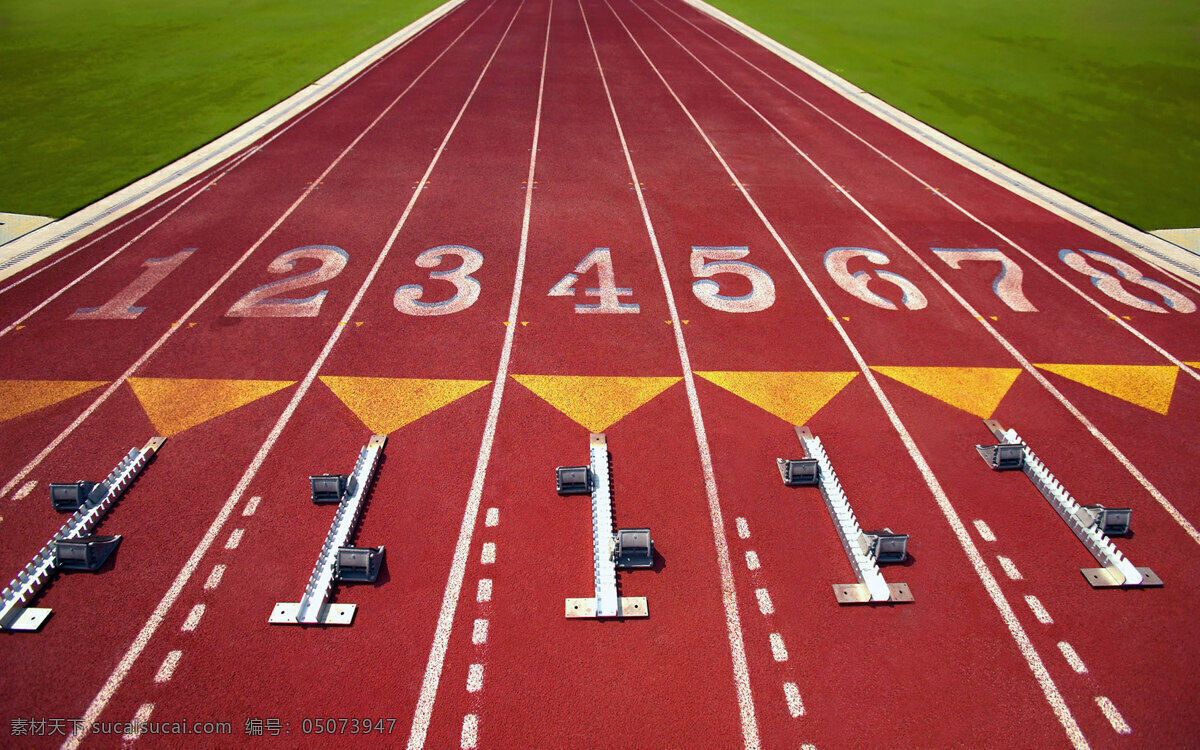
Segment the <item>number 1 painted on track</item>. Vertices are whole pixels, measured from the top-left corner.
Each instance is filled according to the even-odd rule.
[[[143,265],[145,271],[106,303],[99,307],[79,308],[67,318],[70,320],[104,320],[135,319],[147,308],[134,305],[194,253],[196,248],[188,248],[168,257],[147,259]]]

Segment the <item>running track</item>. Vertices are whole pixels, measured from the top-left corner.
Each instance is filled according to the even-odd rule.
[[[56,611],[40,633],[6,633],[0,643],[5,745],[209,747],[214,738],[105,734],[124,722],[230,721],[233,742],[328,746],[331,738],[305,734],[306,718],[379,718],[388,747],[1041,747],[1194,746],[1200,739],[1198,635],[1200,344],[1195,287],[1020,198],[896,130],[740,34],[679,0],[468,0],[294,122],[149,205],[0,284],[0,517],[0,567],[11,578],[63,522],[46,500],[48,482],[103,477],[129,448],[166,434],[166,447],[101,525],[126,541],[99,574],[58,575],[37,602]],[[377,584],[337,587],[334,600],[359,605],[352,628],[269,626],[274,603],[298,600],[335,510],[308,502],[308,475],[349,472],[360,447],[376,432],[390,437],[356,540],[388,549]],[[621,573],[622,595],[648,597],[650,618],[603,622],[563,618],[563,600],[592,591],[588,500],[554,494],[553,467],[586,463],[588,432],[605,431],[612,456],[617,526],[651,526],[657,553],[654,569]],[[1080,501],[1134,508],[1134,532],[1117,545],[1166,583],[1158,589],[1092,590],[1078,571],[1097,564],[1022,474],[990,472],[972,446],[992,443],[983,418],[1014,428]],[[818,491],[782,486],[773,459],[801,456],[793,425],[806,423],[823,442],[863,526],[910,533],[909,560],[883,572],[913,591],[913,604],[839,608],[830,587],[854,577]],[[107,725],[96,732],[52,735],[58,719]],[[15,737],[19,719],[49,720],[40,736]],[[377,734],[338,736],[337,745],[378,745]],[[263,719],[266,737],[247,737],[247,719]]]

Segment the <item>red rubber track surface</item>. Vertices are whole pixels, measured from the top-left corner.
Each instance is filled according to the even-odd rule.
[[[56,611],[41,631],[0,636],[4,746],[201,746],[243,744],[463,747],[1070,747],[1188,747],[1200,742],[1198,496],[1200,380],[1185,363],[1200,360],[1199,314],[1171,308],[1157,290],[1126,279],[1116,287],[1158,309],[1126,305],[1059,259],[1060,250],[1104,252],[1195,303],[1197,290],[935,152],[721,23],[676,0],[468,0],[283,130],[0,285],[0,381],[98,381],[102,386],[0,422],[0,571],[11,578],[64,521],[45,500],[48,482],[99,478],[158,429],[127,378],[287,381],[277,391],[178,431],[96,531],[125,539],[100,573],[57,575],[35,603]],[[359,606],[351,628],[268,625],[274,605],[299,599],[335,511],[309,502],[306,476],[347,472],[373,431],[323,377],[477,380],[487,384],[392,430],[355,541],[388,549],[376,584],[335,587],[334,601]],[[589,500],[554,494],[553,468],[587,462],[588,421],[541,398],[524,375],[679,379],[605,428],[612,460],[616,525],[653,528],[655,567],[620,574],[621,595],[647,597],[648,619],[566,620],[563,599],[592,594]],[[854,575],[817,489],[783,487],[773,460],[802,454],[789,420],[693,373],[847,373],[848,383],[806,421],[823,443],[862,526],[910,533],[909,560],[883,572],[913,591],[913,604],[839,607],[831,589]],[[988,416],[1015,430],[1081,502],[1134,508],[1134,533],[1115,541],[1128,558],[1163,578],[1164,588],[1093,590],[1078,571],[1098,565],[1022,474],[990,472],[973,447],[994,442],[980,416],[877,372],[873,367],[1009,368],[1015,378]],[[340,248],[344,270],[279,297],[322,296],[318,315],[238,317],[227,313],[248,291],[315,265],[267,270],[281,253],[311,245]],[[728,312],[705,303],[692,268],[694,248],[738,248],[773,281],[774,303],[752,312]],[[1175,367],[1168,407],[1155,410],[1034,365]],[[573,298],[546,294],[595,248],[608,248],[626,314],[579,314],[598,275],[581,273]],[[873,305],[825,266],[831,248],[870,248],[888,262],[848,261],[870,291],[898,302],[901,290],[877,269],[907,278],[927,301],[919,310]],[[76,310],[105,305],[162,258],[195,250],[132,304],[145,309],[130,319],[73,320]],[[1026,312],[993,288],[998,262],[948,263],[932,249],[1000,250],[1020,271]],[[135,714],[151,722],[231,722],[227,736],[121,736]],[[421,253],[449,245],[481,255],[474,302],[443,276],[471,252],[422,265]],[[311,719],[385,719],[382,733],[315,735]],[[73,741],[21,722],[87,717],[102,725]],[[762,303],[743,274],[716,275],[720,295]],[[398,288],[422,285],[426,315],[400,311]],[[264,738],[247,734],[249,719],[269,720]]]

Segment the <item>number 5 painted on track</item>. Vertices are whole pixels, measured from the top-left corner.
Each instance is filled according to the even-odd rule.
[[[931,248],[932,252],[954,269],[959,270],[964,261],[992,261],[1001,263],[1000,271],[993,281],[993,291],[1012,310],[1022,312],[1036,312],[1037,308],[1024,295],[1022,287],[1023,271],[1019,266],[998,249],[953,249]]]
[[[1139,310],[1158,313],[1167,313],[1161,306],[1131,294],[1122,287],[1121,280],[1152,290],[1160,296],[1164,304],[1180,313],[1193,313],[1197,306],[1189,299],[1173,289],[1157,281],[1146,278],[1132,265],[1101,252],[1085,250],[1076,251],[1065,249],[1059,252],[1059,258],[1071,268],[1089,277],[1096,288],[1114,300]],[[1120,279],[1088,263],[1088,259],[1102,263],[1115,269]]]
[[[851,273],[847,270],[850,259],[861,257],[877,265],[885,265],[891,262],[885,253],[873,249],[854,247],[839,247],[830,249],[825,255],[824,260],[825,266],[832,279],[842,288],[859,299],[874,306],[890,310],[900,309],[892,301],[868,289],[871,277],[867,270],[862,270]],[[928,305],[927,300],[921,291],[911,281],[897,273],[875,269],[874,272],[879,279],[889,282],[900,289],[902,293],[901,304],[909,310],[922,310]]]
[[[437,302],[421,302],[424,291],[423,286],[415,284],[403,285],[396,289],[393,300],[395,308],[402,313],[419,316],[447,315],[467,309],[478,299],[481,289],[479,281],[469,275],[482,267],[484,259],[480,252],[472,248],[459,245],[446,245],[428,249],[416,257],[415,264],[423,268],[435,268],[441,265],[445,257],[451,255],[461,258],[461,264],[455,269],[429,272],[430,278],[451,283],[455,289],[454,295],[445,300]]]
[[[721,311],[735,313],[746,313],[762,311],[772,306],[776,299],[774,283],[766,271],[751,263],[739,260],[749,254],[749,247],[713,247],[693,246],[690,261],[692,274],[700,280],[693,282],[692,289],[696,297],[706,306]],[[752,289],[746,294],[738,297],[719,294],[720,284],[710,278],[723,273],[739,274],[749,280]]]

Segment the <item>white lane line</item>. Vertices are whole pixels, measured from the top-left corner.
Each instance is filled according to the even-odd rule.
[[[1,498],[34,469],[105,402],[184,325],[190,318],[251,256],[292,214],[316,187],[385,116],[450,48],[474,25],[474,21],[418,75],[325,169],[301,194],[261,237],[175,322],[171,324],[155,343],[102,393],[42,451],[24,467],[0,491]],[[399,231],[398,226],[365,283],[369,285]],[[322,362],[345,326],[338,326],[318,361]],[[63,747],[75,747],[87,734],[87,725],[80,733],[69,738]],[[351,306],[351,312],[356,308],[365,290],[365,284]],[[412,204],[422,191],[416,191],[400,223],[407,217]],[[440,156],[439,149],[426,173],[425,180]],[[459,120],[455,120],[452,132]]]
[[[745,518],[741,517],[736,517],[735,522],[736,528],[739,538],[744,539],[749,538],[750,532],[748,524]]]
[[[444,593],[407,745],[409,750],[423,748],[431,717],[460,594],[495,436],[517,325],[505,326],[505,337],[494,383],[492,397],[470,490]],[[519,303],[522,290],[531,216],[533,190],[526,190],[513,289],[507,320],[519,321]],[[537,103],[526,185],[534,185],[540,130],[553,4],[552,0],[547,16],[546,33],[539,82]],[[523,0],[517,14],[525,4]]]
[[[977,519],[973,521],[973,523],[981,538],[985,541],[990,543],[996,541],[996,537],[988,525],[983,520]]]
[[[22,485],[13,495],[11,499],[13,501],[17,501],[22,500],[28,496],[29,496],[37,484],[37,480],[31,480]]]
[[[221,582],[226,568],[225,564],[216,564],[212,570],[204,585],[205,590],[211,590],[217,588]]]
[[[192,608],[181,627],[181,631],[188,632],[195,631],[205,611],[206,607],[204,603],[198,603]]]
[[[997,558],[1003,570],[1010,579],[1015,581],[1022,580],[1023,577],[1011,559],[998,555]]]
[[[261,496],[251,496],[247,502],[242,512],[242,516],[248,517],[254,515],[261,501]]]
[[[1043,624],[1053,624],[1053,620],[1048,612],[1035,595],[1026,595],[1025,600],[1030,609],[1038,621]]]
[[[720,574],[723,606],[744,743],[746,750],[758,750],[760,742],[736,592],[725,529],[724,515],[720,505],[710,451],[682,326],[664,259],[642,190],[634,190],[664,289],[677,348],[700,458]],[[587,19],[587,14],[580,0],[579,5],[588,37],[633,185],[642,184],[638,177],[600,58]],[[744,521],[738,524],[740,533]]]
[[[154,703],[143,703],[137,710],[130,723],[130,730],[122,735],[122,739],[127,742],[135,741],[141,735],[141,726],[148,721],[155,707]]]
[[[476,645],[481,645],[487,642],[489,622],[487,619],[479,618],[474,621],[472,636],[472,642]]]
[[[801,746],[800,750],[817,750],[816,744],[805,744]]]
[[[1096,696],[1095,701],[1116,732],[1122,735],[1127,735],[1131,734],[1131,729],[1110,699],[1104,696]]]
[[[466,688],[469,693],[474,693],[479,692],[482,688],[483,681],[484,665],[480,663],[475,663],[470,665]]]
[[[1061,694],[996,580],[992,575],[940,483],[869,367],[843,326],[790,249],[695,118],[683,103],[621,18],[606,0],[606,4],[655,73],[695,128],[739,191],[789,260],[843,341],[906,448],[990,597],[998,610],[1051,707],[1076,750],[1088,747],[1088,743]]]
[[[490,601],[492,596],[492,579],[480,579],[478,583],[476,601],[481,603]]]
[[[238,528],[232,531],[225,545],[225,550],[235,550],[239,546],[244,533],[244,528]]]
[[[154,683],[164,683],[170,681],[181,658],[182,654],[182,650],[172,650],[166,656],[160,666],[154,678]]]
[[[1062,641],[1057,644],[1061,652],[1066,660],[1075,672],[1079,674],[1084,674],[1088,671],[1086,666],[1073,647],[1068,642]]]
[[[745,554],[747,568],[752,571],[757,570],[761,567],[759,558],[756,552],[752,550],[748,550]]]
[[[776,662],[784,662],[788,660],[788,653],[781,634],[777,633],[770,633],[769,638],[770,644],[773,657]]]
[[[799,718],[803,716],[805,711],[800,692],[796,684],[791,682],[786,682],[783,687],[787,704],[790,715],[794,718]]]
[[[487,509],[485,517],[485,526],[490,527],[494,527],[498,525],[499,521],[499,509],[495,507],[492,507]]]
[[[86,736],[90,727],[115,693],[212,545],[290,420],[300,401],[314,382],[318,372],[358,307],[379,270],[411,212],[416,201],[426,191],[413,191],[413,195],[379,256],[313,365],[294,393],[293,397],[228,499],[156,608],[88,708],[83,718],[84,729],[68,738],[62,745],[62,750],[75,750]],[[426,170],[421,182],[427,181],[474,95],[494,56],[493,52],[471,91]],[[421,72],[422,76],[474,25],[475,20]],[[357,138],[343,155],[359,142]],[[405,89],[407,93],[419,76]],[[382,113],[368,129],[382,118]],[[84,414],[76,422],[82,422]]]
[[[481,564],[494,564],[496,557],[496,547],[494,542],[488,542],[483,545],[481,553]]]
[[[667,6],[660,0],[655,0],[663,7],[737,57],[829,121],[916,181],[961,213],[1028,258],[1057,281],[1136,337],[1193,378],[1200,380],[1200,373],[1168,352],[1129,323],[1106,308],[1103,303],[1087,294],[1083,289],[1073,284],[1039,258],[923,179],[902,165],[854,131],[795,91],[766,72],[677,12]],[[1195,290],[1195,286],[1165,268],[1160,268],[1165,272]]]
[[[755,593],[760,611],[763,615],[774,615],[774,610],[773,603],[770,597],[768,590],[764,588],[757,588]]]
[[[1102,432],[1031,362],[932,267],[906,243],[849,192],[842,190],[840,193],[885,234],[931,277],[1028,373],[1086,429],[1125,469],[1196,543],[1200,546],[1200,532],[1182,514],[1106,435]],[[706,70],[758,117],[829,183],[841,184],[758,110],[746,100],[643,10],[644,14],[670,37],[702,67]],[[744,185],[735,179],[735,183],[748,201],[752,202]],[[1198,375],[1173,357],[1166,356],[1193,375]],[[835,326],[841,327],[835,319]],[[700,128],[693,118],[693,123]]]
[[[464,716],[461,736],[460,747],[464,750],[471,750],[478,747],[478,716],[474,714],[468,714]]]

